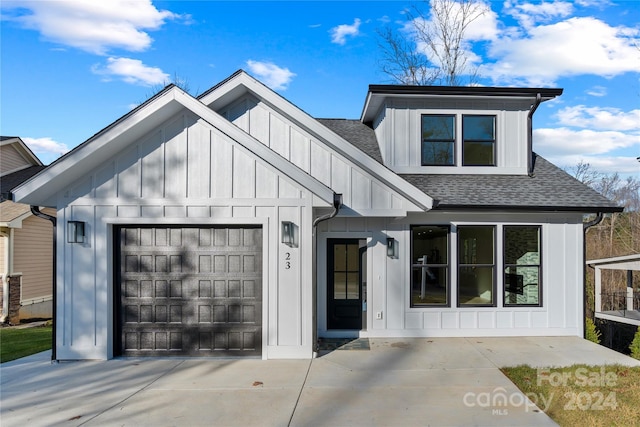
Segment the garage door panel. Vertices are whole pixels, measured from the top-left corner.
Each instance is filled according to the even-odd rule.
[[[119,318],[121,354],[134,356],[173,355],[223,356],[260,355],[262,344],[262,277],[261,228],[137,228],[122,227],[120,231],[120,265],[119,285],[120,314]]]

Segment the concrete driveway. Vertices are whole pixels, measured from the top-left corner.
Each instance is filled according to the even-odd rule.
[[[631,366],[640,366],[640,362],[579,338],[542,338],[482,338],[370,339],[357,349],[332,351],[312,360],[117,359],[107,361],[94,361],[51,363],[47,352],[0,365],[0,422],[3,427],[68,425],[111,426],[352,426],[503,425],[507,426],[556,425],[499,371],[498,367],[525,364],[539,367],[564,366],[579,363],[601,365],[618,363]],[[498,397],[506,397],[505,405]]]

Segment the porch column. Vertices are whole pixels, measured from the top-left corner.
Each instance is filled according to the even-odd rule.
[[[594,292],[595,300],[595,312],[600,312],[602,311],[601,302],[601,268],[597,267],[595,267],[595,288]]]

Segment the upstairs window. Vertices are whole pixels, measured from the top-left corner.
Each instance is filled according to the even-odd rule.
[[[495,116],[483,115],[462,115],[463,140],[462,153],[462,162],[463,166],[495,166]]]
[[[455,124],[456,115],[422,115],[422,166],[446,166],[455,165],[455,143],[456,139]]]
[[[496,166],[496,115],[469,115],[441,114],[439,115],[421,115],[421,131],[422,135],[421,148],[421,166],[453,166],[461,164],[463,166]],[[461,132],[456,131],[461,127]]]

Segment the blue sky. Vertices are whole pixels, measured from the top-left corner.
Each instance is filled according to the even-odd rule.
[[[0,4],[0,133],[5,136],[20,136],[46,165],[128,112],[176,76],[186,81],[193,96],[203,92],[242,68],[311,115],[320,118],[359,118],[369,85],[394,83],[379,70],[380,51],[376,31],[386,26],[401,29],[407,27],[406,9],[415,3],[400,1],[232,1],[181,1],[119,0],[19,1],[3,0]],[[559,98],[543,104],[534,117],[534,150],[560,166],[574,166],[580,161],[589,162],[594,169],[605,173],[618,172],[625,176],[640,177],[640,72],[640,1],[592,0],[534,2],[518,0],[484,2],[490,9],[470,26],[465,45],[480,68],[480,84],[490,86],[562,87],[565,93]],[[419,3],[427,12],[429,3]]]

